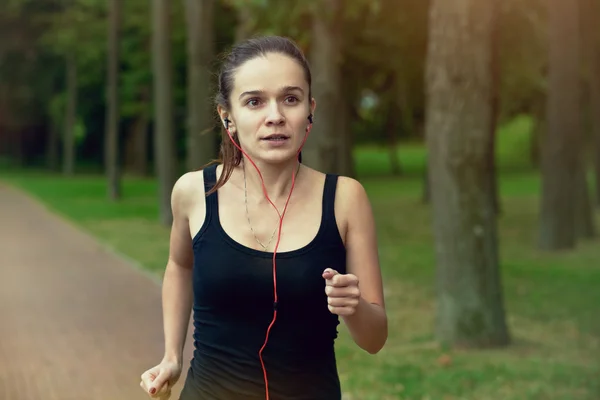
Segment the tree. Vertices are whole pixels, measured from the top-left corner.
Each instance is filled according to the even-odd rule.
[[[341,37],[339,27],[341,4],[340,0],[320,0],[318,11],[312,14],[312,38],[309,58],[312,66],[313,78],[313,95],[317,102],[317,108],[311,133],[303,151],[304,162],[310,166],[325,172],[335,173],[339,167],[338,156],[338,142],[340,135],[341,116],[346,115],[340,111],[341,79]]]
[[[549,61],[547,111],[547,127],[543,141],[541,165],[542,179],[541,212],[539,230],[539,247],[544,250],[557,250],[574,248],[576,244],[576,214],[579,166],[578,159],[581,153],[580,137],[581,133],[580,118],[580,92],[579,53],[578,2],[565,2],[561,0],[549,0]]]
[[[78,73],[77,62],[75,52],[69,52],[66,57],[66,81],[67,105],[65,111],[63,143],[63,161],[62,166],[63,174],[69,176],[74,175],[75,163],[75,131],[77,116],[78,92]]]
[[[152,39],[154,98],[154,111],[155,115],[154,134],[154,145],[156,169],[159,185],[159,203],[160,221],[165,225],[172,224],[171,201],[171,192],[177,178],[176,171],[176,160],[173,118],[173,98],[172,67],[170,32],[171,25],[169,0],[152,0],[152,19],[153,33]]]
[[[492,58],[491,37],[493,5],[491,0],[433,0],[430,12],[430,32],[426,68],[426,92],[427,98],[426,135],[429,154],[428,161],[437,266],[437,303],[436,336],[440,341],[456,346],[477,347],[506,345],[510,341],[505,315],[499,265],[497,230],[492,174],[488,166],[491,148],[489,141],[493,139],[489,133],[492,117],[492,74],[489,66]]]
[[[582,15],[586,17],[583,32],[583,37],[587,39],[585,42],[586,48],[585,54],[587,62],[587,66],[589,87],[589,110],[588,114],[591,120],[592,140],[592,157],[594,162],[595,182],[595,199],[596,205],[600,207],[600,72],[600,37],[598,34],[597,27],[600,22],[600,7],[597,0],[584,0],[586,7]]]
[[[187,162],[188,169],[194,170],[209,162],[215,156],[216,140],[212,116],[213,110],[211,99],[211,64],[214,54],[213,24],[214,0],[185,0],[186,18],[187,25],[188,71],[187,94],[188,103]]]
[[[121,196],[121,190],[119,166],[119,130],[120,114],[118,89],[119,85],[119,75],[120,54],[119,50],[121,23],[121,14],[122,2],[119,0],[109,0],[108,27],[107,76],[107,92],[106,101],[107,105],[105,133],[105,164],[109,199],[114,200],[118,200]]]
[[[598,72],[594,70],[589,70],[595,50],[594,45],[597,38],[597,34],[595,30],[594,18],[595,6],[596,0],[579,0],[581,56],[582,70],[586,71],[580,80],[582,89],[584,86],[586,90],[580,90],[582,100],[581,109],[589,111],[579,112],[582,119],[579,135],[579,153],[577,159],[577,190],[576,195],[577,201],[575,206],[576,210],[576,233],[578,238],[589,239],[596,237],[596,229],[591,196],[587,179],[588,169],[588,141],[586,125],[587,119],[585,117],[589,112],[594,113],[591,107],[592,102],[596,100],[592,98],[592,91],[595,89],[585,83],[589,82],[586,75],[594,75]],[[592,115],[592,127],[594,122]]]

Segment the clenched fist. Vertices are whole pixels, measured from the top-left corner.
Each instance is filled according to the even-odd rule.
[[[163,361],[158,365],[148,370],[142,374],[140,385],[143,390],[152,398],[162,400],[169,400],[171,395],[171,388],[179,378],[181,373],[181,366],[178,364],[173,362]]]
[[[352,274],[341,274],[330,268],[326,268],[322,275],[326,282],[325,291],[328,303],[328,308],[331,313],[341,316],[349,316],[354,314],[361,298],[361,294],[358,285],[358,278]]]

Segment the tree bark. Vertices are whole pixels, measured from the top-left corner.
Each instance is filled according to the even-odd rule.
[[[501,206],[496,159],[496,134],[498,122],[500,115],[501,68],[500,51],[500,14],[501,10],[498,3],[493,1],[492,5],[491,38],[491,57],[490,66],[492,78],[491,101],[491,113],[489,133],[490,137],[489,144],[490,148],[488,153],[489,157],[488,162],[488,168],[490,169],[491,179],[492,194],[494,202],[494,210],[498,216],[501,212]]]
[[[595,205],[600,208],[600,39],[597,34],[597,27],[600,22],[600,7],[597,0],[587,0],[589,9],[585,14],[588,16],[586,33],[587,41],[587,52],[589,64],[589,84],[590,82],[589,114],[591,118],[592,140],[592,153],[594,165],[595,191]]]
[[[170,0],[153,0],[152,19],[153,32],[152,41],[154,111],[155,118],[154,131],[154,142],[155,162],[159,185],[159,215],[161,223],[167,226],[172,224],[171,199],[171,193],[177,178],[175,144],[173,116],[173,95],[171,41],[170,35],[171,29]]]
[[[149,86],[144,85],[140,89],[139,101],[142,106],[142,110],[133,123],[129,131],[126,148],[126,164],[128,169],[135,174],[139,176],[147,176],[149,173],[149,165],[148,142],[149,140],[148,129],[150,125],[150,120],[149,116],[150,112],[151,91]]]
[[[147,176],[149,171],[148,170],[148,132],[149,122],[147,114],[143,113],[136,118],[130,126],[125,147],[125,166],[129,172],[139,176]]]
[[[578,238],[589,239],[596,237],[596,230],[591,195],[587,179],[588,171],[589,144],[587,115],[590,115],[592,130],[594,122],[594,112],[591,108],[592,102],[592,92],[593,88],[589,87],[593,81],[590,75],[595,75],[599,72],[591,69],[593,62],[594,48],[597,38],[595,20],[596,4],[597,0],[579,0],[580,10],[580,33],[583,65],[586,72],[580,82],[580,92],[583,109],[588,111],[578,114],[583,117],[580,139],[579,155],[577,159],[578,164],[577,181],[578,188],[576,193],[577,197],[576,210],[576,230]]]
[[[63,141],[63,174],[69,176],[74,175],[75,161],[75,130],[77,115],[78,89],[77,62],[74,52],[70,52],[66,58],[67,85],[66,89],[67,93],[67,106],[65,112],[64,132]]]
[[[188,76],[187,99],[188,106],[187,159],[187,169],[192,170],[199,169],[215,157],[216,137],[214,130],[214,122],[211,117],[213,110],[211,98],[211,71],[210,64],[212,60],[214,51],[213,47],[213,24],[214,0],[185,0],[186,19],[187,25]]]
[[[580,154],[580,91],[578,7],[577,2],[564,2],[564,0],[549,0],[549,68],[547,110],[547,130],[543,143],[541,164],[542,180],[541,210],[539,232],[539,247],[543,250],[552,250],[573,249],[576,244],[576,209],[579,166],[577,159]]]
[[[491,103],[492,79],[490,64],[492,56],[490,42],[491,34],[492,2],[488,0],[433,0],[430,12],[429,44],[426,69],[427,110],[426,135],[429,154],[428,161],[437,266],[437,295],[436,336],[441,342],[458,347],[490,347],[507,345],[510,340],[505,314],[499,265],[497,224],[493,196],[491,171],[489,167],[492,109]]]
[[[349,97],[343,87],[340,87],[340,95],[339,97],[340,111],[337,115],[338,125],[338,138],[339,142],[337,156],[337,168],[336,173],[349,177],[356,178],[356,173],[353,154],[354,143],[350,128],[351,120],[352,106],[348,101],[344,101]]]
[[[108,196],[110,200],[115,201],[121,199],[121,189],[119,159],[119,128],[120,114],[119,109],[120,105],[118,92],[119,82],[119,73],[120,53],[119,48],[121,24],[121,9],[122,5],[121,0],[109,0],[108,28],[107,77],[107,109],[105,133],[105,165],[107,181]]]
[[[313,14],[312,38],[310,55],[313,72],[313,96],[316,100],[317,106],[312,130],[303,150],[303,163],[314,168],[327,173],[335,173],[339,164],[337,147],[339,138],[338,114],[340,110],[340,89],[341,85],[340,68],[340,41],[341,37],[336,25],[337,16],[340,11],[340,0],[322,0],[322,10]]]

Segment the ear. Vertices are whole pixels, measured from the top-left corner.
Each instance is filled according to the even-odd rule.
[[[311,113],[313,116],[314,119],[314,115],[316,107],[316,101],[313,97],[311,100],[310,109]]]
[[[226,109],[219,105],[218,107],[217,105],[217,112],[218,112],[221,124],[232,133],[234,132],[234,124],[230,116],[230,114]]]

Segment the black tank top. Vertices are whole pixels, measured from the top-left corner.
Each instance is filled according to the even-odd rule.
[[[182,395],[181,400],[238,400],[266,398],[263,371],[258,354],[273,316],[273,296],[272,253],[259,251],[242,245],[229,237],[220,224],[218,208],[218,191],[206,197],[206,213],[205,222],[193,240],[194,261],[193,274],[193,287],[194,355]],[[277,286],[278,292],[277,319],[271,330],[263,356],[268,376],[270,400],[340,400],[341,393],[334,348],[339,318],[328,311],[322,272],[328,266],[346,274],[346,251],[336,223],[334,210],[337,176],[328,174],[325,180],[322,201],[322,217],[318,233],[308,245],[296,250],[277,253]],[[205,191],[209,190],[216,181],[216,164],[204,169]]]

